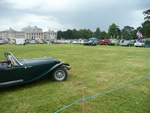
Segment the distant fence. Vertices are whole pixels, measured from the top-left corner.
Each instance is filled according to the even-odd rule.
[[[113,92],[120,89],[125,88],[132,85],[142,82],[146,80],[149,80],[150,78],[150,77],[143,79],[135,82],[121,87],[107,91],[102,93],[91,96],[90,96],[86,98],[82,98],[64,107],[56,111],[55,113],[57,113],[75,104],[81,101],[82,99],[82,101],[86,101],[88,99],[102,95]]]

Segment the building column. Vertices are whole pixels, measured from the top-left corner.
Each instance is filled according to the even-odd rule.
[[[27,35],[28,39],[30,39],[29,34],[28,32]]]
[[[34,32],[33,34],[33,38],[35,41]]]
[[[41,33],[39,33],[39,36],[41,40]]]

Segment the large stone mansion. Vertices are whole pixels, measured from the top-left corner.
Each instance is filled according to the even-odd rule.
[[[43,32],[41,28],[39,28],[36,26],[30,27],[32,26],[28,26],[24,28],[23,27],[22,31],[16,31],[14,30],[10,27],[8,30],[0,31],[0,40],[3,40],[11,38],[23,38],[27,39],[34,40],[37,38],[38,38],[51,41],[55,41],[57,38],[57,33],[53,31],[49,30],[47,32]]]

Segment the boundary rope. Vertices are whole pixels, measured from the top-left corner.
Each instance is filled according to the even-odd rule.
[[[107,91],[102,93],[91,96],[88,97],[84,99],[82,98],[64,107],[56,111],[55,113],[57,113],[75,104],[82,100],[82,101],[86,101],[88,99],[99,96],[105,94],[116,91],[117,90],[128,87],[135,84],[142,82],[146,80],[149,80],[150,78],[150,77],[143,79],[135,82],[121,87]]]

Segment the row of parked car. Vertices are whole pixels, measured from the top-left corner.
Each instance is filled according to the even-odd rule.
[[[38,39],[34,40],[30,40],[26,39],[26,40],[22,38],[16,38],[18,39],[8,40],[0,40],[0,45],[5,44],[9,44],[7,43],[11,44],[22,45],[28,44],[26,43],[33,44],[45,44],[43,43],[48,44],[52,43],[50,41]]]
[[[98,42],[100,43],[98,44],[103,45],[109,45],[120,46],[118,45],[123,46],[132,46],[139,47],[143,47],[145,43],[145,40],[102,40]]]
[[[77,40],[71,40],[70,43],[75,44],[80,44],[92,46],[101,45],[105,45],[120,46],[128,46],[143,47],[145,44],[145,40],[120,40],[112,39],[108,40],[110,39],[104,40],[85,40],[79,39]]]
[[[101,41],[95,40],[84,40],[80,39],[76,40],[56,40],[55,42],[43,40],[42,39],[30,40],[26,39],[28,40],[23,39],[25,40],[21,39],[17,39],[13,40],[0,40],[0,44],[5,44],[9,43],[14,44],[12,43],[19,45],[24,45],[28,43],[31,44],[52,44],[50,43],[59,44],[69,43],[76,44],[80,44],[93,46],[100,45],[105,45],[120,46],[118,45],[123,46],[130,46],[141,47],[145,46],[145,40],[115,40],[117,39],[109,40],[99,40]]]

